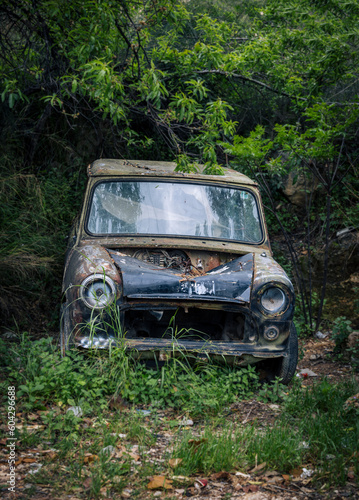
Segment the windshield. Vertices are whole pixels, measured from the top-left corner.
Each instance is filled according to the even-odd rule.
[[[219,186],[177,182],[125,181],[104,181],[95,186],[92,198],[87,225],[87,229],[91,234],[100,235],[118,235],[139,234],[184,236],[206,238],[227,239],[258,244],[262,239],[262,231],[255,197],[250,191]]]

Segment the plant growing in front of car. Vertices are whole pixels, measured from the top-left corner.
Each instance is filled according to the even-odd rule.
[[[61,314],[60,327],[60,332],[61,344],[63,347],[63,353],[74,343],[75,335],[79,336],[78,346],[86,348],[112,348],[115,344],[120,347],[125,335],[123,328],[123,318],[121,312],[116,303],[116,286],[112,279],[106,275],[106,271],[103,267],[100,273],[96,268],[94,273],[86,277],[80,285],[72,285],[66,290],[65,295],[74,287],[78,288],[78,297],[68,304],[64,304]],[[70,308],[76,301],[81,301],[85,306],[85,312],[86,316],[83,320],[77,324],[76,333],[74,328],[71,329],[68,315]]]

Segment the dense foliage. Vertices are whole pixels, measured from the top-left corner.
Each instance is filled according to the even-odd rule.
[[[58,301],[59,293],[49,272],[57,271],[55,283],[59,281],[64,236],[79,203],[84,181],[84,165],[98,157],[118,157],[175,160],[180,170],[196,169],[196,162],[205,163],[207,172],[221,172],[223,167],[231,166],[257,177],[263,188],[275,224],[290,232],[287,212],[279,213],[281,178],[291,172],[305,178],[307,195],[300,217],[306,223],[308,254],[316,235],[324,236],[327,263],[329,243],[333,232],[344,226],[357,226],[359,221],[357,198],[358,182],[356,174],[358,115],[359,4],[356,0],[304,1],[294,0],[204,1],[148,0],[20,0],[15,3],[5,0],[0,4],[0,91],[1,137],[4,147],[0,162],[2,207],[0,268],[9,270],[0,281],[2,311],[10,317],[19,306],[13,307],[22,289],[32,303],[34,298],[45,307],[44,297]],[[311,285],[307,294],[295,250],[287,234],[293,261],[293,275],[302,294],[302,304],[305,320],[313,325]],[[323,271],[323,292],[319,302],[318,327],[324,300],[327,275]],[[343,182],[352,190],[345,190],[346,211],[341,208]],[[32,275],[42,276],[41,281],[33,280]]]

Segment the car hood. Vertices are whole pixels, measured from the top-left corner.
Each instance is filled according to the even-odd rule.
[[[185,299],[193,301],[199,300],[249,303],[253,274],[253,254],[250,253],[215,268],[201,276],[195,276],[175,270],[153,265],[116,252],[109,252],[122,275],[123,287],[123,296],[132,299],[163,299],[172,300]]]

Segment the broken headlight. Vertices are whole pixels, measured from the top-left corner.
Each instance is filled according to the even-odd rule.
[[[290,302],[289,293],[281,287],[273,285],[266,285],[259,293],[258,297],[258,301],[260,309],[265,313],[269,315],[275,315],[280,314],[286,311],[288,307]]]
[[[113,301],[116,295],[116,289],[115,284],[111,278],[103,274],[93,274],[84,279],[80,287],[80,296],[87,307],[94,309],[102,309],[110,305]]]

